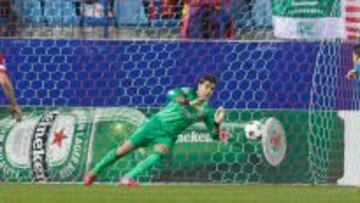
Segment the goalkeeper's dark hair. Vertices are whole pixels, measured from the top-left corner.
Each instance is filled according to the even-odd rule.
[[[358,45],[354,45],[353,48],[353,52],[356,56],[360,57],[360,44],[356,44]]]
[[[199,80],[198,79],[198,83],[202,84],[203,83],[206,81],[210,82],[211,83],[216,85],[217,84],[217,80],[215,76],[208,74],[201,76]]]

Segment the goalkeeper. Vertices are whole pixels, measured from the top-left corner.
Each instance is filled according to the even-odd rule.
[[[354,64],[352,69],[347,72],[346,77],[347,79],[352,80],[357,79],[359,78],[360,70],[360,45],[355,45],[353,48],[353,55],[352,53],[353,60],[353,64]]]
[[[215,111],[209,106],[208,102],[214,91],[217,82],[215,77],[209,75],[205,75],[200,78],[197,89],[183,88],[176,89],[168,92],[167,96],[170,101],[164,108],[153,116],[134,133],[130,138],[117,148],[110,151],[85,175],[84,182],[85,185],[91,185],[99,173],[105,168],[129,153],[141,147],[154,146],[154,152],[140,162],[119,181],[119,185],[132,186],[137,186],[140,184],[134,180],[136,176],[162,160],[163,157],[171,151],[177,139],[178,135],[191,125],[199,121],[203,121],[206,125],[212,138],[216,140],[227,138],[220,136],[220,124],[224,121],[226,114],[225,110],[221,107]]]

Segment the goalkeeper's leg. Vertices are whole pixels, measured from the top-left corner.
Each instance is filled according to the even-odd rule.
[[[135,149],[135,148],[134,144],[130,141],[124,141],[126,142],[119,147],[110,151],[96,164],[92,170],[87,173],[84,180],[84,184],[87,185],[91,185],[93,182],[97,174],[101,172],[104,169],[115,162],[122,157],[123,157]]]
[[[123,157],[130,152],[142,146],[147,146],[154,140],[154,136],[156,136],[156,131],[157,123],[153,122],[148,122],[143,125],[122,145],[116,149],[112,150],[105,155],[95,166],[91,171],[87,173],[84,180],[84,184],[87,185],[91,185],[93,182],[97,174],[107,167],[112,164],[116,161]]]
[[[167,153],[168,155],[169,147],[167,146],[162,144],[159,144],[155,145],[155,151],[145,159],[137,164],[133,169],[126,174],[124,176],[119,182],[119,185],[132,186],[137,186],[140,184],[134,180],[135,177],[140,174],[147,170],[152,166],[158,164],[163,158]]]

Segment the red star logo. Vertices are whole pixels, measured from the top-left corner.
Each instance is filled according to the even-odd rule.
[[[58,132],[55,132],[54,136],[54,140],[52,141],[52,145],[55,144],[57,144],[60,148],[62,145],[62,141],[66,138],[68,137],[64,134],[64,129],[60,129],[62,130]]]

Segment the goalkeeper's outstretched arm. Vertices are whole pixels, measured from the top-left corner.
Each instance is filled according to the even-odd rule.
[[[215,112],[213,110],[209,110],[206,114],[204,121],[211,136],[214,140],[221,140],[224,139],[220,136],[221,132],[220,128],[222,123],[225,119],[226,115],[226,111],[223,107],[219,107]]]

